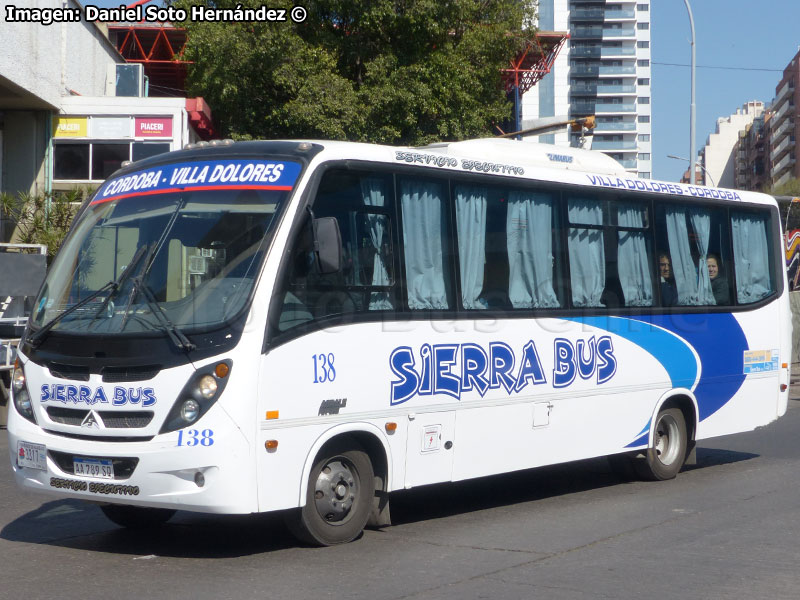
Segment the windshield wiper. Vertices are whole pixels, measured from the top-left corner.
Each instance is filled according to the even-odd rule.
[[[121,327],[122,331],[129,316],[129,310],[132,303],[141,291],[150,310],[170,339],[178,348],[187,352],[195,349],[196,345],[191,342],[182,332],[177,326],[173,324],[167,316],[163,308],[159,304],[149,286],[143,282],[142,277],[138,277],[133,280],[133,287],[130,298],[125,310],[125,315]]]
[[[107,296],[94,316],[94,320],[105,310],[113,295],[119,290],[122,285],[131,275],[142,259],[148,249],[148,245],[143,245],[136,252],[129,263],[114,281],[112,282],[113,292]]]
[[[34,347],[38,347],[41,343],[48,332],[59,322],[67,316],[96,298],[106,291],[111,290],[116,291],[124,282],[144,255],[147,246],[141,246],[127,266],[117,279],[110,281],[94,292],[93,292],[52,319],[46,324],[29,336],[29,340]],[[95,316],[104,310],[113,294],[114,293],[110,293]]]

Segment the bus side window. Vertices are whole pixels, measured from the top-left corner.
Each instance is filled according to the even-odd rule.
[[[572,291],[572,302],[575,307],[604,307],[602,300],[606,284],[606,268],[604,218],[604,202],[591,197],[569,197],[568,202],[568,216],[570,224],[568,231],[568,242],[570,273],[570,287]]]
[[[408,307],[412,310],[442,310],[451,308],[451,282],[449,247],[449,231],[445,206],[445,184],[439,181],[414,179],[401,177],[399,181],[400,199],[402,214],[403,247]]]
[[[666,272],[659,275],[662,305],[697,306],[722,306],[731,304],[730,285],[728,270],[728,231],[724,209],[701,206],[689,206],[677,204],[660,205],[656,212],[656,228],[658,236],[658,261],[669,265]]]
[[[293,243],[290,255],[290,264],[284,286],[285,298],[277,329],[284,331],[308,321],[365,311],[393,310],[395,303],[391,210],[392,210],[391,177],[381,174],[336,170],[331,170],[324,175],[312,206],[315,217],[333,217],[337,219],[342,239],[343,261],[341,271],[331,274],[320,274],[313,253],[309,221]]]
[[[617,238],[616,255],[616,267],[623,306],[652,306],[654,302],[652,271],[652,236],[648,216],[647,205],[624,202],[613,202],[612,211],[616,213]]]
[[[528,190],[513,189],[507,191],[506,212],[504,225],[505,249],[507,253],[509,279],[507,290],[510,306],[515,309],[536,309],[561,307],[562,303],[557,296],[554,284],[555,258],[554,249],[557,239],[555,200],[552,194]]]
[[[731,211],[731,224],[734,265],[736,284],[736,298],[739,304],[748,304],[756,302],[776,291],[774,278],[773,255],[770,251],[770,239],[774,238],[768,212],[759,212]]]

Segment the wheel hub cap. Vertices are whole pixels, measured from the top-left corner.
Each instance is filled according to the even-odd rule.
[[[351,511],[354,501],[358,494],[358,485],[350,466],[340,459],[336,459],[326,464],[319,474],[315,487],[315,500],[316,508],[321,517],[329,522],[342,522],[347,518]]]

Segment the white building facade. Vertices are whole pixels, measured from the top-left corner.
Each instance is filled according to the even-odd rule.
[[[0,191],[15,194],[19,192],[42,193],[49,190],[49,141],[52,135],[51,115],[60,108],[62,99],[73,95],[98,96],[105,94],[108,67],[124,61],[98,25],[84,21],[47,24],[12,22],[3,20],[0,36]],[[42,0],[36,3],[37,8],[53,10],[63,8],[70,11],[81,10],[83,5],[75,0]]]
[[[650,30],[650,0],[538,0],[539,29],[543,31],[569,31],[570,39],[558,56],[550,73],[522,97],[523,122],[550,116],[596,116],[597,123],[590,148],[602,151],[620,162],[627,171],[649,179],[652,173]],[[579,145],[579,135],[565,132],[539,136],[539,141],[564,146]]]
[[[704,171],[702,175],[705,179],[704,184],[727,188],[735,188],[736,164],[735,148],[740,136],[740,132],[746,130],[747,126],[753,123],[754,119],[762,115],[764,111],[764,104],[760,101],[749,101],[733,114],[727,117],[718,117],[715,133],[710,134],[702,151]]]

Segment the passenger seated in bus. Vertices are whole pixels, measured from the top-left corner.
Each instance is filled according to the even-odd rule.
[[[666,253],[659,253],[658,258],[660,281],[661,302],[663,306],[672,306],[676,304],[678,299],[677,291],[671,268],[671,261],[669,257]]]
[[[706,261],[712,286],[712,291],[717,305],[726,305],[730,304],[730,291],[728,282],[724,274],[722,264],[719,258],[716,254],[709,254]]]

